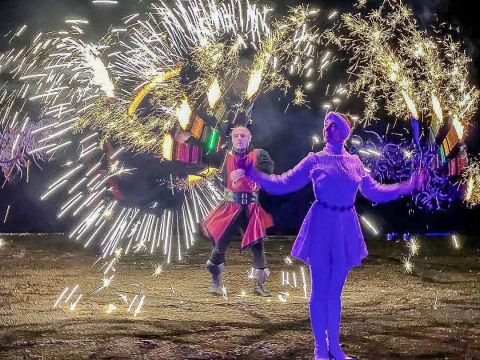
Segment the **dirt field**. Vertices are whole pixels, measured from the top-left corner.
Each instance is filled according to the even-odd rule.
[[[308,319],[308,302],[303,293],[299,263],[286,264],[284,260],[291,246],[292,238],[281,237],[271,238],[265,243],[272,272],[268,287],[275,295],[269,299],[252,296],[248,273],[251,254],[238,252],[239,243],[233,243],[228,255],[228,266],[224,279],[228,297],[211,297],[206,292],[209,278],[203,266],[210,249],[210,243],[200,240],[183,262],[166,267],[158,277],[151,276],[160,258],[146,256],[122,257],[111,285],[96,295],[91,293],[101,285],[103,275],[97,266],[92,267],[96,254],[57,235],[29,236],[3,236],[4,244],[0,249],[0,359],[311,359],[313,342]],[[446,238],[421,240],[420,254],[413,259],[414,271],[411,275],[404,272],[401,256],[407,253],[404,243],[390,243],[380,239],[369,241],[370,256],[364,265],[351,273],[344,291],[342,337],[345,351],[362,359],[480,359],[480,251],[480,239],[469,239],[470,245],[456,251]],[[65,287],[73,288],[78,283],[79,287],[75,294],[85,294],[72,312],[63,301],[54,310],[53,305]],[[127,311],[129,304],[121,298],[133,299],[134,294],[145,294],[144,304],[137,316],[132,316],[136,305]],[[294,273],[297,277],[297,287],[281,286],[281,270]],[[106,310],[110,303],[117,309],[108,315]],[[246,296],[238,296],[244,290]]]

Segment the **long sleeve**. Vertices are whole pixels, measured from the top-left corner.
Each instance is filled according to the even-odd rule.
[[[292,169],[280,175],[269,175],[258,171],[252,168],[248,169],[248,176],[263,187],[261,188],[271,194],[279,195],[293,192],[305,186],[310,180],[310,171],[315,161],[315,153],[311,153]]]
[[[267,174],[272,174],[274,170],[274,163],[267,152],[265,150],[259,149],[258,151],[256,168],[257,170]]]
[[[402,196],[411,194],[413,191],[413,184],[411,180],[395,184],[380,184],[373,179],[370,175],[367,175],[362,177],[359,189],[363,196],[373,202],[380,203],[388,202],[396,199]]]

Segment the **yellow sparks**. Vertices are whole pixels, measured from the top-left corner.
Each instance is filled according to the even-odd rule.
[[[103,216],[107,219],[111,219],[113,215],[113,210],[111,209],[107,209],[103,214]]]
[[[105,313],[110,314],[117,310],[117,306],[111,303],[107,306],[106,311],[107,312]]]
[[[402,151],[406,159],[410,159],[413,155],[414,152],[411,150],[403,149]]]
[[[221,91],[220,86],[218,80],[218,78],[215,78],[208,90],[207,95],[209,106],[212,110],[213,109],[220,98],[221,96]]]
[[[405,101],[407,107],[410,112],[414,118],[419,120],[418,114],[416,106],[414,102],[408,94],[403,90],[402,89],[401,93]]]
[[[466,193],[465,198],[466,201],[470,201],[470,200],[472,196],[474,187],[474,183],[475,183],[473,175],[471,175],[468,180]]]
[[[414,267],[411,261],[410,262],[410,258],[404,258],[402,262],[403,262],[403,264],[405,272],[411,274],[413,271],[413,267]]]
[[[109,277],[104,277],[102,280],[102,287],[105,288],[109,286],[110,286],[112,279],[112,277],[108,278]]]
[[[440,102],[435,94],[432,94],[432,107],[435,114],[441,125],[443,122],[443,114]]]
[[[294,104],[300,106],[305,104],[306,102],[306,96],[304,92],[302,91],[300,87],[297,87],[294,93],[294,98],[292,102]]]
[[[407,245],[407,246],[409,249],[410,256],[414,256],[418,254],[420,248],[420,244],[419,243],[415,237],[412,237]]]
[[[463,125],[458,118],[459,117],[454,117],[452,123],[454,127],[460,141],[463,139],[464,133],[464,127]]]
[[[154,272],[152,276],[157,277],[159,277],[163,271],[163,265],[161,264],[157,264],[155,267]]]
[[[114,252],[114,254],[115,258],[119,259],[122,255],[122,253],[123,249],[121,248],[117,248]]]
[[[247,100],[249,100],[256,94],[259,89],[261,83],[264,70],[264,66],[262,65],[255,69],[254,69],[250,75],[248,84],[247,89]]]

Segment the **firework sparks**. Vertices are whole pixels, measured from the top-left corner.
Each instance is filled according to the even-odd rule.
[[[115,311],[117,310],[117,306],[114,304],[111,303],[106,306],[106,312],[107,314],[111,314]]]
[[[379,233],[378,229],[375,227],[371,220],[364,216],[360,216],[360,218],[365,225],[369,228],[374,235],[378,235]]]
[[[478,158],[474,158],[470,163],[465,170],[463,174],[463,183],[465,187],[465,194],[464,199],[468,206],[472,207],[480,204],[480,161]]]
[[[407,273],[412,274],[413,272],[413,268],[414,268],[413,264],[410,259],[410,257],[405,257],[402,261],[404,267],[404,271]]]
[[[456,235],[452,235],[451,238],[452,246],[457,250],[461,248],[461,247],[458,237]]]
[[[480,98],[480,92],[469,84],[468,64],[472,61],[460,48],[460,44],[454,42],[449,35],[440,40],[419,29],[412,12],[402,1],[385,1],[381,7],[366,14],[343,14],[342,19],[342,35],[328,33],[329,39],[351,53],[351,62],[350,73],[355,77],[349,92],[363,94],[366,105],[362,121],[366,122],[376,118],[376,113],[381,107],[381,103],[385,101],[387,112],[395,118],[403,118],[408,119],[410,114],[418,119],[434,114],[429,120],[431,124],[442,125],[445,120],[457,121],[465,128],[469,126]]]
[[[412,237],[408,243],[407,242],[407,246],[409,250],[410,257],[417,255],[418,255],[419,249],[420,249],[420,245],[416,237]]]
[[[154,270],[154,274],[153,272],[152,276],[157,277],[158,277],[162,274],[164,265],[162,264],[157,264],[156,266],[155,264]]]

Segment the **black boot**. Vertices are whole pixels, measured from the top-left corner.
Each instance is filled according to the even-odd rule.
[[[264,297],[268,297],[272,296],[270,292],[264,287],[264,284],[266,280],[270,274],[270,272],[268,268],[263,268],[265,269],[253,269],[252,273],[254,282],[254,293],[257,295]]]
[[[209,292],[214,295],[222,296],[223,294],[221,278],[221,273],[224,271],[225,267],[223,263],[218,265],[213,264],[209,259],[206,264],[206,268],[210,273],[212,277],[212,283],[209,289]]]

